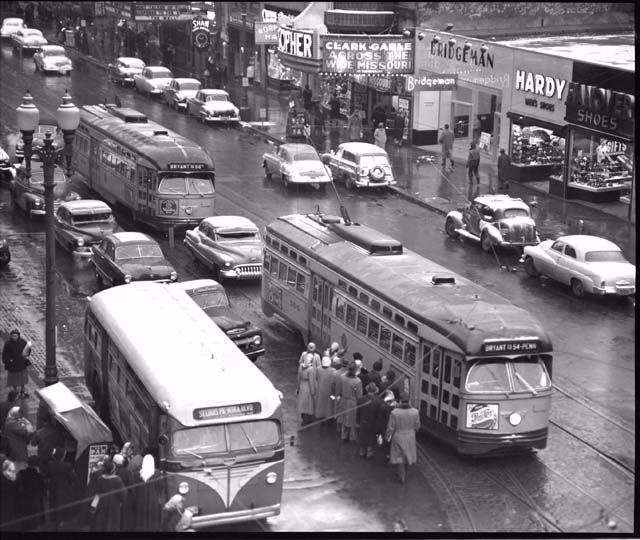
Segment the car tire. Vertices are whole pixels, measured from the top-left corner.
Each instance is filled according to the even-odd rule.
[[[455,223],[453,219],[454,218],[448,218],[446,219],[445,226],[445,230],[448,236],[452,238],[457,238],[459,237],[459,233],[457,233],[455,229],[456,229]]]
[[[536,269],[534,261],[532,257],[529,256],[525,259],[524,264],[525,272],[531,277],[538,277],[541,273]]]
[[[265,176],[267,180],[272,180],[272,173],[269,172],[267,164],[263,160],[263,167],[265,172]]]
[[[483,231],[481,235],[481,239],[480,239],[482,250],[487,253],[491,252],[493,248],[493,244],[490,237],[486,231]]]
[[[575,278],[571,280],[571,288],[573,295],[579,298],[583,298],[585,294],[585,290],[584,285],[580,279]]]

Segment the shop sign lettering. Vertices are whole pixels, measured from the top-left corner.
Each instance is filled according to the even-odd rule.
[[[454,44],[452,45],[447,42],[441,43],[432,42],[430,48],[430,55],[453,60],[453,59],[466,64],[477,66],[494,68],[494,56],[493,54],[478,48],[466,48],[463,46]]]
[[[377,36],[375,41],[368,37],[348,36],[320,36],[322,55],[322,66],[321,71],[329,73],[360,74],[384,74],[388,75],[409,74],[414,73],[414,42],[410,39],[393,36]]]
[[[457,84],[457,75],[442,75],[418,76],[408,75],[406,78],[406,89],[410,92],[416,91],[437,90],[452,90],[456,88]]]
[[[274,22],[262,22],[256,21],[254,24],[255,44],[260,45],[276,45],[278,42],[278,25]]]
[[[557,99],[562,99],[564,90],[567,84],[566,80],[535,73],[529,72],[522,70],[516,70],[515,81],[515,89],[518,90],[549,98],[554,97]]]
[[[300,58],[311,59],[313,58],[313,51],[312,47],[313,43],[313,34],[290,29],[280,26],[278,29],[278,51],[282,53]]]

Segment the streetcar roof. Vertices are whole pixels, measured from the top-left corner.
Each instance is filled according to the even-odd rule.
[[[344,230],[354,230],[350,237],[358,241],[358,237],[389,238],[363,225],[345,226],[342,221],[324,225],[305,215],[282,216],[268,225],[267,230],[306,252],[311,262],[317,260],[364,289],[373,292],[383,300],[403,313],[432,328],[453,342],[469,355],[478,354],[486,339],[514,339],[536,336],[540,339],[542,351],[551,351],[550,338],[541,323],[527,311],[512,304],[505,298],[404,247],[388,254],[375,254],[352,241],[345,240]],[[454,283],[445,282],[453,277]]]
[[[90,300],[89,309],[99,320],[157,404],[168,403],[167,413],[186,426],[203,425],[214,421],[194,419],[194,410],[260,402],[262,412],[234,419],[247,419],[266,418],[272,415],[281,404],[281,395],[257,366],[245,356],[227,336],[181,288],[158,283],[142,282],[108,289],[97,293]]]

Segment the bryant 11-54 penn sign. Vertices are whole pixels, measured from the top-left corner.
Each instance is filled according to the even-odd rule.
[[[331,36],[320,36],[322,56],[322,72],[346,74],[376,74],[387,75],[412,74],[414,70],[414,43],[413,39],[400,36],[378,35],[374,37],[354,35],[333,35]]]

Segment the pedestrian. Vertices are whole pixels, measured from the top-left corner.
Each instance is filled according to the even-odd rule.
[[[18,472],[17,476],[18,506],[22,517],[21,526],[22,531],[31,531],[35,530],[44,523],[44,505],[46,493],[44,478],[39,469],[39,461],[38,456],[29,456],[27,463],[27,468]]]
[[[4,426],[9,410],[18,404],[17,402],[19,394],[17,390],[12,390],[8,391],[7,398],[5,401],[0,402],[0,426]]]
[[[5,368],[8,372],[7,386],[12,386],[15,391],[19,385],[20,389],[20,396],[25,398],[30,396],[24,391],[28,380],[27,367],[31,364],[29,357],[31,350],[31,344],[20,337],[20,331],[15,329],[10,332],[10,339],[4,344],[2,358]]]
[[[340,369],[342,366],[342,360],[339,355],[340,347],[339,342],[333,342],[329,349],[329,356],[332,362],[332,366],[336,369]]]
[[[374,144],[380,148],[385,149],[387,140],[386,129],[381,121],[375,130],[373,135],[374,139]]]
[[[386,119],[386,113],[381,103],[379,103],[374,106],[372,113],[372,124],[375,129],[380,123],[385,123]]]
[[[380,400],[377,394],[379,389],[373,382],[366,385],[366,394],[357,400],[357,417],[359,452],[361,458],[372,459],[374,456],[374,448],[376,444],[378,429],[378,417],[380,406]]]
[[[126,501],[122,507],[122,526],[121,530],[126,531],[133,531],[136,512],[134,499],[132,496],[132,491],[136,480],[133,471],[127,467],[129,461],[120,453],[113,455],[113,461],[116,466],[116,474],[123,482],[126,492]]]
[[[360,141],[363,136],[363,126],[361,113],[359,108],[356,107],[353,112],[349,117],[348,122],[348,136],[350,141]]]
[[[37,429],[31,440],[31,445],[37,446],[37,456],[39,460],[39,465],[43,472],[46,472],[48,464],[52,457],[53,449],[57,447],[64,447],[65,443],[65,431],[58,423],[56,419],[50,415],[39,429]]]
[[[146,454],[143,459],[141,468],[136,474],[134,486],[131,492],[133,499],[133,507],[135,511],[134,520],[134,530],[141,532],[156,532],[161,531],[161,516],[164,498],[162,475],[155,467],[155,460],[151,454]]]
[[[9,459],[5,459],[2,463],[2,475],[0,478],[0,530],[19,530],[19,525],[16,521],[18,514],[18,500],[17,471],[14,463]]]
[[[333,126],[331,127],[336,127],[337,122],[340,117],[340,111],[341,103],[338,97],[337,91],[334,91],[329,101],[330,117],[330,121],[331,119]]]
[[[302,94],[304,110],[311,111],[312,107],[312,91],[309,86],[309,84],[306,84]]]
[[[356,429],[357,419],[357,405],[358,399],[362,397],[363,393],[360,379],[357,378],[356,373],[357,368],[355,362],[350,362],[345,374],[341,379],[341,384],[338,388],[337,394],[340,398],[341,438],[342,442],[357,441],[357,433]]]
[[[345,358],[339,355],[336,357],[340,359],[340,366],[333,372],[332,388],[332,392],[334,404],[333,416],[336,423],[336,429],[339,435],[341,435],[342,427],[341,429],[342,421],[341,413],[342,411],[342,407],[341,396],[339,395],[342,385],[342,377],[346,374],[349,363],[349,361]]]
[[[478,170],[480,162],[480,152],[475,142],[471,142],[469,152],[467,163],[468,173],[468,179],[469,183],[473,183],[473,177],[475,177],[477,183],[479,183],[479,177]]]
[[[396,380],[396,372],[390,369],[386,373],[382,378],[381,383],[381,391],[391,390],[394,396],[394,400],[398,401],[400,392],[398,383]]]
[[[355,352],[352,356],[354,361],[356,365],[356,376],[361,380],[363,395],[365,392],[365,388],[367,383],[368,371],[364,366],[363,361],[363,356],[360,352]]]
[[[296,393],[298,397],[298,411],[301,416],[303,426],[313,420],[317,390],[317,380],[316,369],[313,364],[314,358],[312,353],[308,353],[298,372],[298,380]]]
[[[510,156],[506,153],[505,149],[500,149],[500,154],[497,161],[498,177],[498,191],[507,190],[509,187],[507,176],[507,173],[511,164]]]
[[[390,463],[397,466],[397,475],[400,482],[404,483],[406,476],[406,467],[416,463],[416,441],[415,434],[420,427],[419,412],[409,404],[410,398],[408,392],[402,392],[400,396],[400,402],[398,406],[391,411],[386,432],[386,439],[391,442]]]
[[[331,364],[331,360],[329,356],[325,355],[322,359],[320,369],[316,370],[317,390],[314,417],[319,420],[326,418],[331,420],[333,413],[333,400],[331,399],[332,391],[333,375],[335,371]]]
[[[122,527],[122,508],[126,501],[126,492],[124,484],[121,478],[116,475],[116,465],[112,459],[105,464],[103,474],[96,480],[94,498],[91,505],[95,508],[95,515],[91,529],[94,531],[121,531]]]
[[[479,117],[476,117],[473,122],[473,129],[472,133],[473,141],[477,143],[478,142],[479,142],[481,131],[481,123]]]
[[[14,463],[17,470],[19,471],[26,468],[28,455],[27,444],[35,431],[30,421],[24,417],[19,406],[15,406],[10,409],[5,422],[3,433],[7,440],[8,446],[8,456]]]
[[[452,153],[454,141],[455,138],[453,132],[449,128],[449,124],[445,124],[442,133],[441,133],[438,141],[441,145],[442,161],[442,166],[444,170],[446,167],[446,160],[449,159],[451,164],[451,170],[455,169],[455,165],[452,157]]]
[[[381,359],[379,359],[374,362],[372,366],[372,370],[367,373],[365,384],[374,383],[380,390],[382,381],[382,374],[381,374],[383,367],[383,363]]]
[[[79,487],[76,476],[71,463],[64,461],[65,451],[63,447],[55,447],[52,453],[52,458],[47,467],[46,474],[49,487],[49,508],[50,514],[57,528],[63,528],[66,522],[72,519],[76,516],[77,508],[73,503],[77,500],[76,491]]]
[[[386,460],[388,461],[390,457],[390,442],[386,438],[386,431],[391,411],[396,407],[396,401],[393,392],[390,390],[380,391],[380,404],[378,414],[376,432],[377,443],[381,446],[381,449]]]
[[[309,342],[305,350],[301,354],[299,360],[299,368],[306,361],[308,353],[313,356],[313,367],[319,368],[321,363],[321,358],[317,350],[315,342]]]

